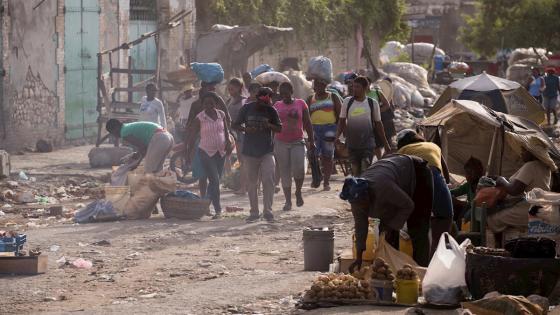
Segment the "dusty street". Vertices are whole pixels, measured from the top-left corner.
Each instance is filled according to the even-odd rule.
[[[346,204],[337,197],[341,187],[342,175],[337,175],[331,192],[324,192],[304,187],[305,205],[290,212],[276,211],[277,222],[272,224],[261,222],[247,225],[244,220],[247,212],[225,213],[223,220],[212,221],[207,217],[200,221],[167,220],[160,214],[146,220],[75,225],[70,219],[44,216],[30,217],[42,206],[1,206],[6,215],[0,216],[0,227],[8,226],[28,235],[28,249],[39,248],[48,255],[48,273],[35,276],[0,276],[0,286],[5,288],[0,306],[0,314],[151,314],[155,312],[162,314],[404,314],[413,310],[395,307],[348,307],[303,311],[295,308],[296,300],[319,273],[303,271],[302,229],[307,226],[333,226],[335,230],[335,253],[351,246],[352,220]],[[88,147],[75,147],[46,154],[30,153],[12,157],[13,169],[17,175],[21,169],[37,181],[19,181],[18,191],[31,190],[64,204],[65,212],[74,210],[79,203],[86,204],[99,195],[109,169],[90,169],[87,160]],[[248,199],[224,190],[223,205],[248,208]],[[75,261],[78,257],[94,262],[91,269],[77,269],[62,263]],[[460,314],[460,311],[445,311],[423,310],[427,314]],[[282,197],[276,194],[275,209],[283,207]],[[58,187],[69,187],[67,192],[61,195]]]
[[[4,314],[47,312],[53,314],[76,312],[89,313],[177,313],[203,314],[246,313],[286,314],[294,311],[294,300],[317,274],[312,272],[303,272],[302,229],[306,226],[335,226],[337,251],[350,246],[351,216],[345,211],[346,205],[337,196],[341,184],[339,175],[331,192],[322,192],[308,188],[304,190],[306,205],[287,213],[277,212],[277,223],[271,224],[264,223],[246,224],[244,220],[246,213],[226,213],[224,219],[217,221],[203,220],[199,222],[164,219],[161,214],[146,220],[77,225],[68,220],[52,218],[40,219],[24,219],[22,215],[30,210],[10,211],[0,218],[1,227],[11,222],[19,224],[18,229],[27,233],[29,247],[38,247],[49,256],[49,268],[47,274],[25,277],[5,276],[0,278],[0,286],[7,288],[0,311]],[[36,177],[36,183],[20,182],[21,187],[39,187],[46,192],[71,182],[94,182],[101,184],[109,170],[90,170],[87,161],[88,147],[76,147],[47,154],[28,154],[12,157],[14,172],[25,171],[28,176]],[[59,268],[57,261],[63,257],[68,261],[81,257],[94,262],[91,269],[77,269],[66,266]],[[247,198],[236,196],[225,190],[223,205],[248,208]],[[66,198],[65,209],[75,208],[76,204],[90,202],[79,198]],[[281,196],[276,194],[275,209],[282,208]],[[105,239],[109,243],[101,247],[91,244]],[[52,244],[60,246],[59,250],[51,251]]]

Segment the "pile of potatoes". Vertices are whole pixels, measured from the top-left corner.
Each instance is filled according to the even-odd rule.
[[[411,265],[407,264],[403,266],[403,268],[397,271],[397,279],[404,280],[415,280],[419,279],[417,272],[415,271]]]
[[[358,300],[374,299],[375,297],[370,285],[369,281],[364,280],[360,280],[350,275],[337,274],[320,275],[313,283],[310,289],[306,291],[304,299],[309,301],[326,300],[333,300],[360,299]]]
[[[393,281],[395,278],[392,271],[389,266],[385,261],[384,259],[380,258],[376,258],[373,263],[371,267],[372,273],[371,272],[371,277],[372,279],[389,281]]]

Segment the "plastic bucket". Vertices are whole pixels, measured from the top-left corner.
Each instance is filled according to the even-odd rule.
[[[412,305],[417,304],[419,292],[419,279],[413,280],[407,280],[397,279],[395,282],[396,293],[397,299],[397,303],[401,304],[405,304]]]
[[[371,281],[371,285],[374,289],[376,294],[379,301],[388,302],[392,302],[392,296],[394,288],[393,286],[393,282],[392,281],[384,280],[380,280],[372,279]]]
[[[325,230],[322,228],[312,229],[304,229],[303,234],[304,260],[304,271],[318,271],[329,272],[329,265],[333,262],[334,250],[334,231],[331,229]]]

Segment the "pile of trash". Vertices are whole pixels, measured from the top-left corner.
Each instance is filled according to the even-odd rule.
[[[61,182],[55,178],[42,176],[38,177],[29,176],[22,171],[18,174],[0,183],[0,226],[4,227],[17,228],[23,226],[30,228],[50,225],[54,222],[61,223],[70,223],[76,209],[84,206],[84,202],[101,197],[103,193],[101,186],[97,181],[73,178],[67,178]]]
[[[412,107],[408,109],[395,109],[394,114],[394,120],[395,128],[397,132],[404,129],[415,129],[417,123],[421,121],[425,116],[424,109],[415,107]]]
[[[403,79],[407,82],[414,86],[423,97],[430,98],[435,98],[436,94],[431,88],[428,82],[428,72],[423,68],[415,64],[402,62],[396,62],[384,65],[382,69],[386,73],[395,75]]]

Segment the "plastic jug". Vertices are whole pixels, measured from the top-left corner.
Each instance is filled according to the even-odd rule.
[[[362,255],[362,260],[368,261],[372,261],[374,258],[374,252],[377,247],[377,241],[379,238],[379,226],[380,220],[375,218],[371,220],[370,219],[369,224],[368,233],[366,241],[366,249]],[[355,243],[356,239],[355,234],[353,234],[353,256],[356,260],[357,255]]]

